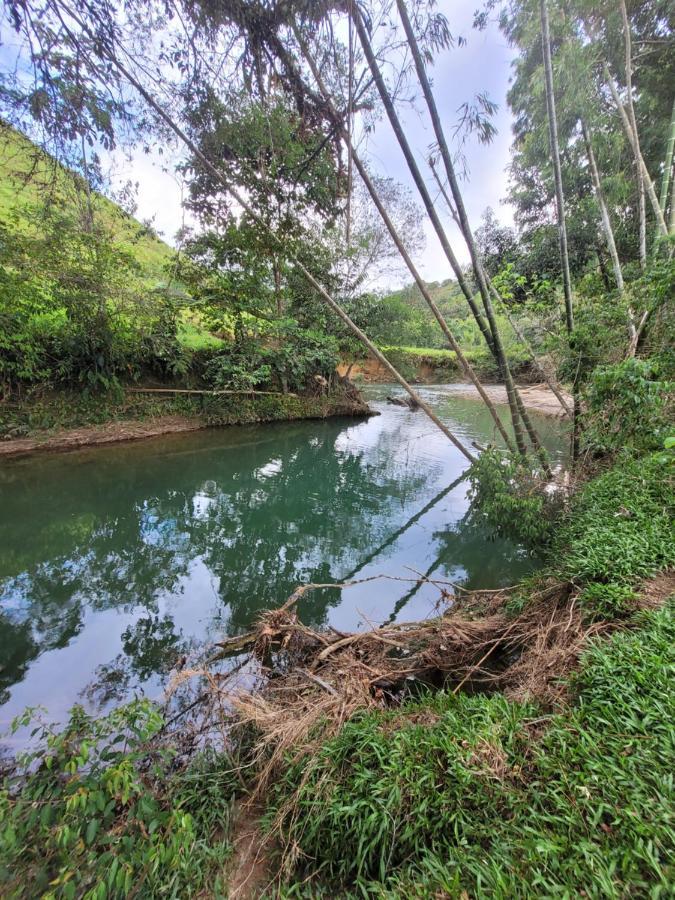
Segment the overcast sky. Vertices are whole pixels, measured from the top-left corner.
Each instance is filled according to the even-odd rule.
[[[462,35],[468,43],[440,54],[432,71],[434,92],[448,138],[457,119],[459,107],[480,92],[485,92],[500,107],[493,121],[498,133],[490,146],[482,146],[473,137],[464,148],[469,170],[468,180],[462,183],[472,227],[476,228],[486,207],[491,206],[501,222],[512,222],[511,209],[501,202],[506,192],[508,158],[511,139],[511,117],[506,101],[513,52],[496,26],[492,24],[484,33],[472,29],[473,14],[479,0],[439,0],[439,9],[446,14],[453,36]],[[181,182],[172,172],[173,162],[137,152],[131,162],[117,159],[117,179],[138,181],[138,218],[154,220],[156,227],[169,242],[183,222]],[[387,121],[383,118],[367,143],[368,156],[375,171],[412,186],[405,162]],[[425,277],[430,281],[443,280],[452,274],[429,223],[425,222],[426,246],[416,259]],[[421,162],[425,158],[427,149],[433,140],[432,128],[423,117],[410,108],[405,115],[406,133]],[[461,262],[468,262],[468,255],[455,227],[450,223],[449,233],[453,247]],[[400,272],[393,280],[400,284]]]

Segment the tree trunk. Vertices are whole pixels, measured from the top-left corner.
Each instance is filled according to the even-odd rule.
[[[598,168],[593,150],[589,131],[584,120],[582,118],[581,126],[597,201],[601,216],[601,222],[612,264],[616,284],[620,293],[624,292],[625,287],[611,222],[603,191]]]
[[[636,145],[639,146],[638,132],[633,100],[632,71],[632,46],[630,26],[628,18],[625,0],[620,0],[620,8],[622,16],[624,37],[625,59],[625,78],[627,93],[628,116]],[[639,256],[641,268],[645,270],[647,261],[646,238],[646,214],[644,178],[640,166],[636,159],[636,175],[638,191],[639,237]]]
[[[433,214],[432,220],[443,245],[449,246],[446,235],[429,194],[407,140],[376,60],[358,8],[355,12],[355,21],[360,40],[371,71],[395,134],[403,151],[416,184],[422,187],[425,196],[429,198],[428,208]],[[488,321],[491,340],[487,342],[498,363],[505,383],[517,448],[523,457],[528,454],[521,422],[522,415],[518,405],[515,388],[501,342],[494,317],[491,313],[491,306],[480,267],[474,264],[474,273],[478,282]],[[420,53],[413,35],[413,43],[406,29],[409,45],[414,55]],[[405,29],[407,17],[403,8],[402,18]]]
[[[659,235],[666,236],[668,232],[663,214],[654,187],[653,182],[645,164],[639,145],[627,114],[619,95],[613,78],[606,63],[603,63],[603,72],[619,114],[630,146],[633,152],[637,165],[641,172],[645,188],[657,222],[657,228]]]
[[[566,322],[568,333],[570,335],[574,327],[572,294],[564,203],[555,99],[553,83],[553,73],[550,43],[550,33],[548,11],[546,0],[540,0],[540,10],[542,33],[542,46],[545,75],[545,86],[550,146],[554,177],[560,254],[562,271]]]
[[[662,212],[665,219],[670,184],[674,164],[675,138],[675,97],[674,97],[671,116],[669,136],[667,146],[664,162],[664,170],[659,201]],[[671,221],[668,232],[673,233],[673,223],[675,223],[674,211],[671,203],[671,211],[670,209]]]
[[[429,193],[392,102],[373,52],[358,6],[355,4],[353,8],[353,17],[359,40],[364,50],[365,56],[391,125],[428,215],[461,289],[470,307],[474,317],[488,346],[492,350],[494,346],[493,337],[490,329],[474,300],[459,263],[450,245]]]
[[[474,370],[431,295],[426,284],[410,256],[400,235],[390,217],[369,174],[356,149],[350,141],[349,147],[351,158],[375,205],[393,241],[427,304],[438,322],[466,375],[478,391],[507,447],[512,450],[513,446],[510,438],[493,403],[485,391]],[[349,134],[342,123],[316,63],[300,34],[296,31],[296,37],[331,116],[344,141],[349,141]]]
[[[561,262],[565,303],[565,314],[568,336],[570,340],[574,327],[573,306],[564,203],[554,89],[553,84],[553,72],[550,43],[550,32],[548,10],[546,0],[540,0],[540,11],[542,35],[542,47],[545,77],[545,88],[551,152],[554,176],[558,225],[559,247]],[[573,383],[574,414],[573,419],[572,452],[573,461],[578,458],[579,421],[577,377]]]

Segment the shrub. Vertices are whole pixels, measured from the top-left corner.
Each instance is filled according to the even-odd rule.
[[[474,522],[485,526],[497,535],[518,541],[531,549],[540,548],[550,542],[554,521],[559,508],[559,502],[555,494],[547,493],[544,489],[545,484],[536,468],[532,468],[532,461],[524,461],[518,457],[495,449],[486,449],[469,469],[468,476],[470,485],[471,517]]]
[[[632,358],[614,365],[599,367],[592,375],[586,394],[587,410],[584,417],[583,445],[597,455],[606,455],[625,450],[635,453],[643,453],[661,446],[668,426],[667,410],[668,394],[674,385],[658,379],[658,367],[651,362]]]
[[[5,897],[111,898],[128,896],[132,889],[144,897],[183,896],[200,890],[229,852],[225,836],[233,790],[231,773],[215,755],[199,757],[187,770],[174,769],[174,752],[152,745],[164,722],[151,702],[139,699],[98,719],[90,718],[81,707],[74,707],[66,727],[60,732],[38,724],[33,733],[38,740],[37,748],[22,757],[13,778],[6,780],[0,793],[0,883]],[[31,709],[15,724],[28,725],[34,718]]]

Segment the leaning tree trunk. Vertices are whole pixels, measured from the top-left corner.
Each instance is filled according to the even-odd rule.
[[[344,141],[348,143],[349,153],[358,172],[393,241],[427,304],[438,322],[466,375],[478,391],[507,447],[513,449],[512,443],[495,407],[483,387],[475,372],[437,305],[433,299],[424,280],[419,272],[406,248],[403,240],[391,219],[368,172],[350,138],[349,133],[342,122],[319,70],[315,60],[302,37],[296,29],[295,35],[311,71],[334,124]]]
[[[362,46],[372,75],[398,142],[403,152],[410,171],[447,257],[456,274],[461,270],[452,251],[434,205],[402,127],[373,51],[368,35],[357,5],[354,9],[354,20],[359,39]],[[527,453],[527,449],[517,402],[512,381],[509,389],[507,385],[507,391],[515,439],[519,451],[524,457]],[[477,312],[477,308],[467,288],[462,288],[491,351],[499,362],[500,354],[497,348],[498,340],[493,331],[491,321],[487,326],[481,314]]]
[[[667,236],[668,232],[664,216],[659,203],[652,180],[643,158],[641,151],[638,137],[632,126],[623,104],[620,98],[613,78],[606,63],[603,63],[603,73],[611,93],[630,146],[633,152],[636,163],[641,172],[646,192],[656,219],[659,236]]]
[[[612,263],[613,271],[617,287],[620,293],[623,293],[625,288],[623,276],[615,240],[610,218],[602,187],[599,171],[593,149],[590,134],[585,122],[582,118],[581,126],[597,202],[600,212],[603,231]]]
[[[550,145],[554,176],[560,256],[562,268],[566,326],[570,345],[574,323],[572,294],[562,180],[553,77],[553,72],[550,43],[550,32],[548,10],[546,0],[540,0],[540,11],[542,35],[542,47],[545,77],[545,87]],[[574,415],[573,420],[572,453],[573,461],[578,458],[579,425],[579,413],[578,380],[576,375],[573,382]]]
[[[511,315],[507,305],[497,290],[486,272],[485,274],[487,286],[495,301],[501,308],[518,340],[526,349],[534,366],[544,381],[558,400],[565,415],[571,419],[573,414],[563,394],[561,387],[540,362],[533,347],[524,334],[516,321]],[[429,165],[441,193],[452,217],[459,228],[459,221],[451,199],[448,195],[444,185],[437,172],[432,158],[429,158]]]
[[[517,419],[522,419],[534,448],[540,455],[543,451],[538,435],[520,398],[512,377],[494,313],[484,271],[471,228],[461,192],[456,178],[445,135],[417,40],[409,18],[404,0],[397,0],[397,6],[406,36],[407,42],[412,54],[417,74],[429,112],[440,153],[444,163],[462,233],[470,254],[473,269],[493,338],[495,356],[504,380],[515,431]],[[516,430],[516,442],[521,453],[525,453],[524,442]]]
[[[358,6],[354,4],[353,17],[360,43],[363,47],[370,70],[377,87],[391,125],[430,220],[461,289],[470,307],[474,317],[488,346],[492,352],[494,345],[490,328],[475,302],[460,265],[453,251],[412,151],[385,84],[366,31]]]
[[[456,179],[444,132],[418,44],[403,0],[397,0],[397,5],[406,36],[408,45],[412,53],[419,81],[421,85],[455,203],[456,217],[470,254],[472,265],[494,341],[494,354],[504,380],[515,429],[515,409],[524,423],[534,447],[538,452],[542,450],[538,436],[519,397],[513,381],[492,306],[483,268],[477,250],[459,186]],[[516,431],[516,438],[520,452],[524,452],[523,447],[518,440],[519,435]]]
[[[286,259],[292,262],[329,307],[343,322],[376,359],[380,362],[438,428],[471,463],[477,461],[475,457],[438,417],[433,410],[414,390],[385,356],[333,298],[325,288],[294,254],[285,252]],[[240,193],[235,189],[174,120],[171,116],[105,44],[101,43],[99,50],[139,94],[154,112],[169,128],[231,196],[279,245],[283,251],[287,249],[271,228],[257,213]],[[91,36],[91,31],[81,19],[77,23]]]

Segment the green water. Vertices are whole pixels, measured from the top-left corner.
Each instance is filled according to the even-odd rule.
[[[261,610],[281,604],[300,582],[329,583],[385,574],[399,580],[376,580],[346,589],[309,592],[300,603],[301,618],[310,625],[352,629],[394,618],[409,620],[430,615],[440,596],[436,586],[413,584],[414,572],[475,587],[499,587],[513,582],[537,565],[518,546],[491,539],[466,523],[466,482],[459,481],[467,462],[421,412],[411,412],[382,402],[390,387],[370,389],[381,415],[367,420],[340,419],[230,428],[169,436],[145,442],[4,462],[0,473],[0,730],[27,705],[43,705],[56,720],[76,701],[96,709],[139,692],[156,697],[175,662],[198,645],[245,629]],[[454,396],[454,386],[435,386],[422,392],[465,441],[491,439],[493,425],[479,402]],[[545,441],[555,458],[564,446],[558,421],[538,419]]]

